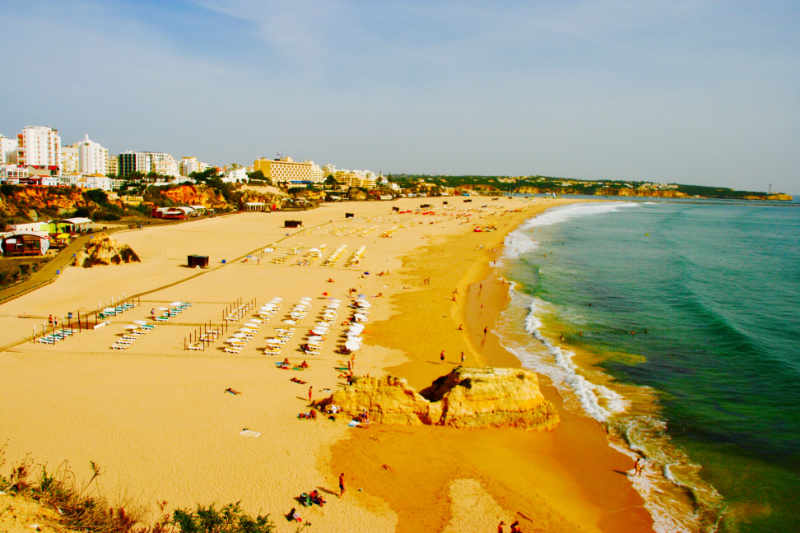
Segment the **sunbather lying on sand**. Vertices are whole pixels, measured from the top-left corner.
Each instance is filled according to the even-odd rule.
[[[302,522],[302,518],[296,513],[296,509],[293,507],[285,516],[287,520],[287,521],[291,521]]]
[[[242,393],[241,392],[231,388],[232,387],[227,387],[224,392],[234,395],[238,395]]]

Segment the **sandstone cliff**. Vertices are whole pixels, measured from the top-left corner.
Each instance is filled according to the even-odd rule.
[[[106,233],[102,233],[91,238],[86,244],[83,250],[77,253],[72,263],[73,266],[81,266],[87,268],[97,265],[104,265],[117,264],[142,261],[138,255],[127,245],[122,245],[112,239]]]
[[[225,199],[221,193],[205,186],[199,186],[187,184],[167,187],[155,187],[148,189],[145,195],[145,200],[154,201],[158,206],[162,203],[167,203],[171,205],[201,205],[207,208],[226,208],[228,205]],[[166,202],[159,202],[159,197],[168,201]]]
[[[324,409],[331,404],[339,406],[344,414],[354,416],[366,410],[371,421],[384,424],[427,425],[438,425],[456,427],[513,427],[529,429],[552,429],[558,424],[559,418],[553,405],[542,396],[536,374],[523,369],[498,368],[494,369],[458,367],[449,374],[439,378],[429,387],[419,393],[410,388],[405,380],[391,377],[381,378],[359,377],[351,384],[318,402],[317,406]]]

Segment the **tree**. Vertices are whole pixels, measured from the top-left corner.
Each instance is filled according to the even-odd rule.
[[[195,179],[196,182],[201,183],[205,183],[209,181],[214,178],[218,178],[217,169],[213,167],[211,167],[201,172],[192,172],[190,175],[191,178]]]
[[[257,170],[246,174],[248,175],[249,180],[257,182],[263,182],[267,184],[272,185],[271,180],[263,174],[262,170]]]
[[[339,183],[335,178],[333,175],[329,175],[325,178],[324,183],[324,185],[333,188],[338,188],[339,184]]]

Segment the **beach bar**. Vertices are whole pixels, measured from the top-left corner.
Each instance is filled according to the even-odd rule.
[[[45,232],[17,232],[4,235],[0,241],[0,248],[4,256],[32,256],[45,255],[50,245],[49,235]]]

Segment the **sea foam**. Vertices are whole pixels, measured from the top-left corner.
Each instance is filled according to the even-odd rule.
[[[575,204],[551,209],[525,222],[518,228],[507,235],[504,241],[504,248],[503,259],[517,259],[523,255],[536,249],[539,245],[530,235],[528,230],[535,227],[546,226],[562,222],[577,217],[614,212],[623,208],[639,206],[634,202],[608,202],[600,204]]]

